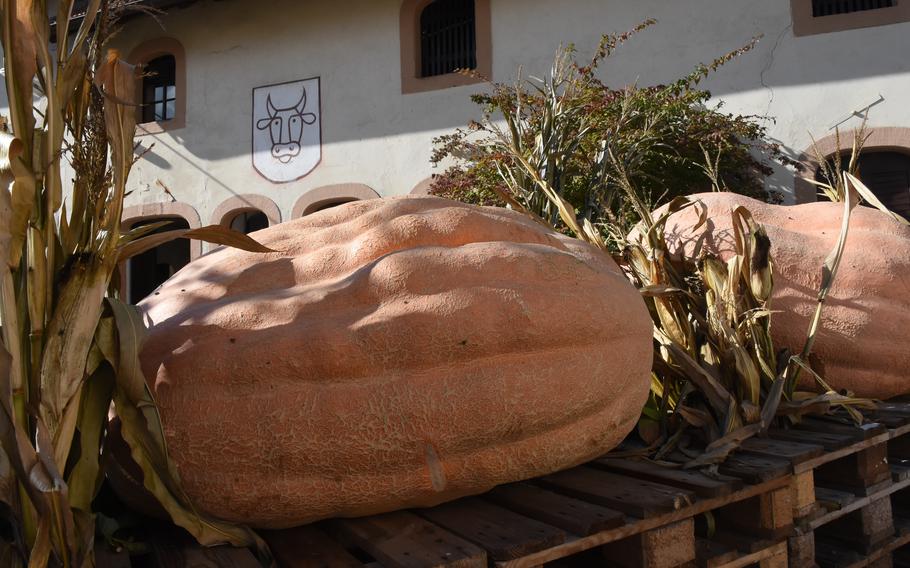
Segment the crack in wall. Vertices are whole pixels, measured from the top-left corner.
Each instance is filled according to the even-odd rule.
[[[775,92],[773,87],[767,83],[765,78],[767,74],[773,66],[775,59],[775,53],[783,40],[785,35],[792,29],[792,22],[784,27],[778,35],[774,44],[769,51],[766,62],[760,73],[760,83],[769,93],[769,98],[765,113],[765,116],[770,115],[770,111],[775,98]]]

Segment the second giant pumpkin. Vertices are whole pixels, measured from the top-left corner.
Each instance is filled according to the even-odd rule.
[[[201,510],[217,517],[261,527],[288,527],[327,517],[365,515],[407,507],[430,505],[582,463],[613,448],[635,424],[647,396],[652,355],[651,322],[643,302],[610,257],[583,243],[557,234],[516,213],[503,209],[475,207],[437,198],[397,198],[351,203],[254,233],[256,239],[279,252],[265,254],[219,249],[189,264],[140,305],[152,326],[141,359],[159,404],[169,449],[188,495]]]
[[[910,345],[906,340],[910,327],[910,228],[898,223],[882,212],[868,207],[857,207],[852,214],[845,251],[838,273],[825,305],[812,359],[814,366],[833,388],[850,390],[861,396],[885,399],[910,392]],[[718,253],[725,258],[732,254],[735,239],[731,223],[731,211],[743,205],[766,230],[771,241],[775,288],[772,297],[772,336],[778,347],[787,347],[796,354],[801,350],[817,303],[816,299],[821,283],[821,267],[839,237],[844,207],[839,203],[823,202],[789,206],[772,205],[732,193],[709,193],[690,196],[704,204],[673,214],[666,225],[666,237],[671,248],[692,255],[700,248]],[[700,225],[699,217],[705,208],[707,222]]]

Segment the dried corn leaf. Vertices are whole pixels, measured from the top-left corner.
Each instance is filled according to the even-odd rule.
[[[116,344],[118,365],[113,396],[116,412],[121,421],[121,434],[130,447],[131,456],[143,471],[143,482],[146,489],[153,494],[175,523],[189,531],[201,544],[209,546],[228,543],[238,546],[256,546],[264,556],[268,556],[267,547],[262,540],[247,528],[209,519],[198,513],[180,487],[177,471],[167,454],[167,448],[162,424],[153,397],[142,372],[139,357],[145,331],[138,309],[109,298],[107,303],[113,315],[116,331],[115,336],[98,336],[96,342],[107,345],[102,351],[108,351]]]
[[[859,194],[863,199],[881,211],[887,214],[899,223],[906,225],[910,225],[909,221],[891,210],[879,200],[877,196],[860,180],[849,172],[844,173],[846,183],[850,184]]]
[[[228,246],[251,252],[262,253],[277,252],[259,243],[254,239],[245,234],[220,225],[211,225],[195,229],[181,229],[143,236],[123,242],[119,248],[118,261],[123,261],[168,242],[180,238],[196,239],[216,244]]]

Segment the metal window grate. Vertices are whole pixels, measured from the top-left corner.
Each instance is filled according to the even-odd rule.
[[[812,0],[813,13],[813,17],[821,17],[842,14],[893,7],[895,6],[896,0]]]
[[[450,73],[458,69],[475,69],[477,65],[476,46],[475,11],[474,0],[435,0],[422,11],[420,18],[421,62],[420,77],[428,77]]]

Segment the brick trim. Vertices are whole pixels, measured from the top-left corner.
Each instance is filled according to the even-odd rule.
[[[350,201],[379,198],[379,194],[367,185],[355,183],[346,183],[323,186],[308,191],[301,196],[293,206],[291,218],[295,219],[311,213],[326,205],[336,202]]]
[[[864,145],[864,151],[895,151],[910,154],[910,127],[878,127],[870,130],[868,138]],[[813,176],[819,166],[814,147],[810,146],[800,154],[799,161],[803,168],[803,172],[797,172],[795,176],[794,187],[795,198],[797,203],[816,202],[816,188],[803,177]],[[837,135],[833,134],[817,140],[816,145],[819,153],[826,158],[839,152],[852,151],[853,137],[852,132],[840,133],[840,142],[838,146]]]
[[[281,217],[280,210],[276,203],[268,197],[252,194],[244,194],[246,195],[233,196],[224,201],[216,207],[211,217],[210,224],[215,224],[225,226],[229,226],[234,217],[241,213],[251,211],[260,211],[265,214],[269,222],[269,227],[281,222]]]

